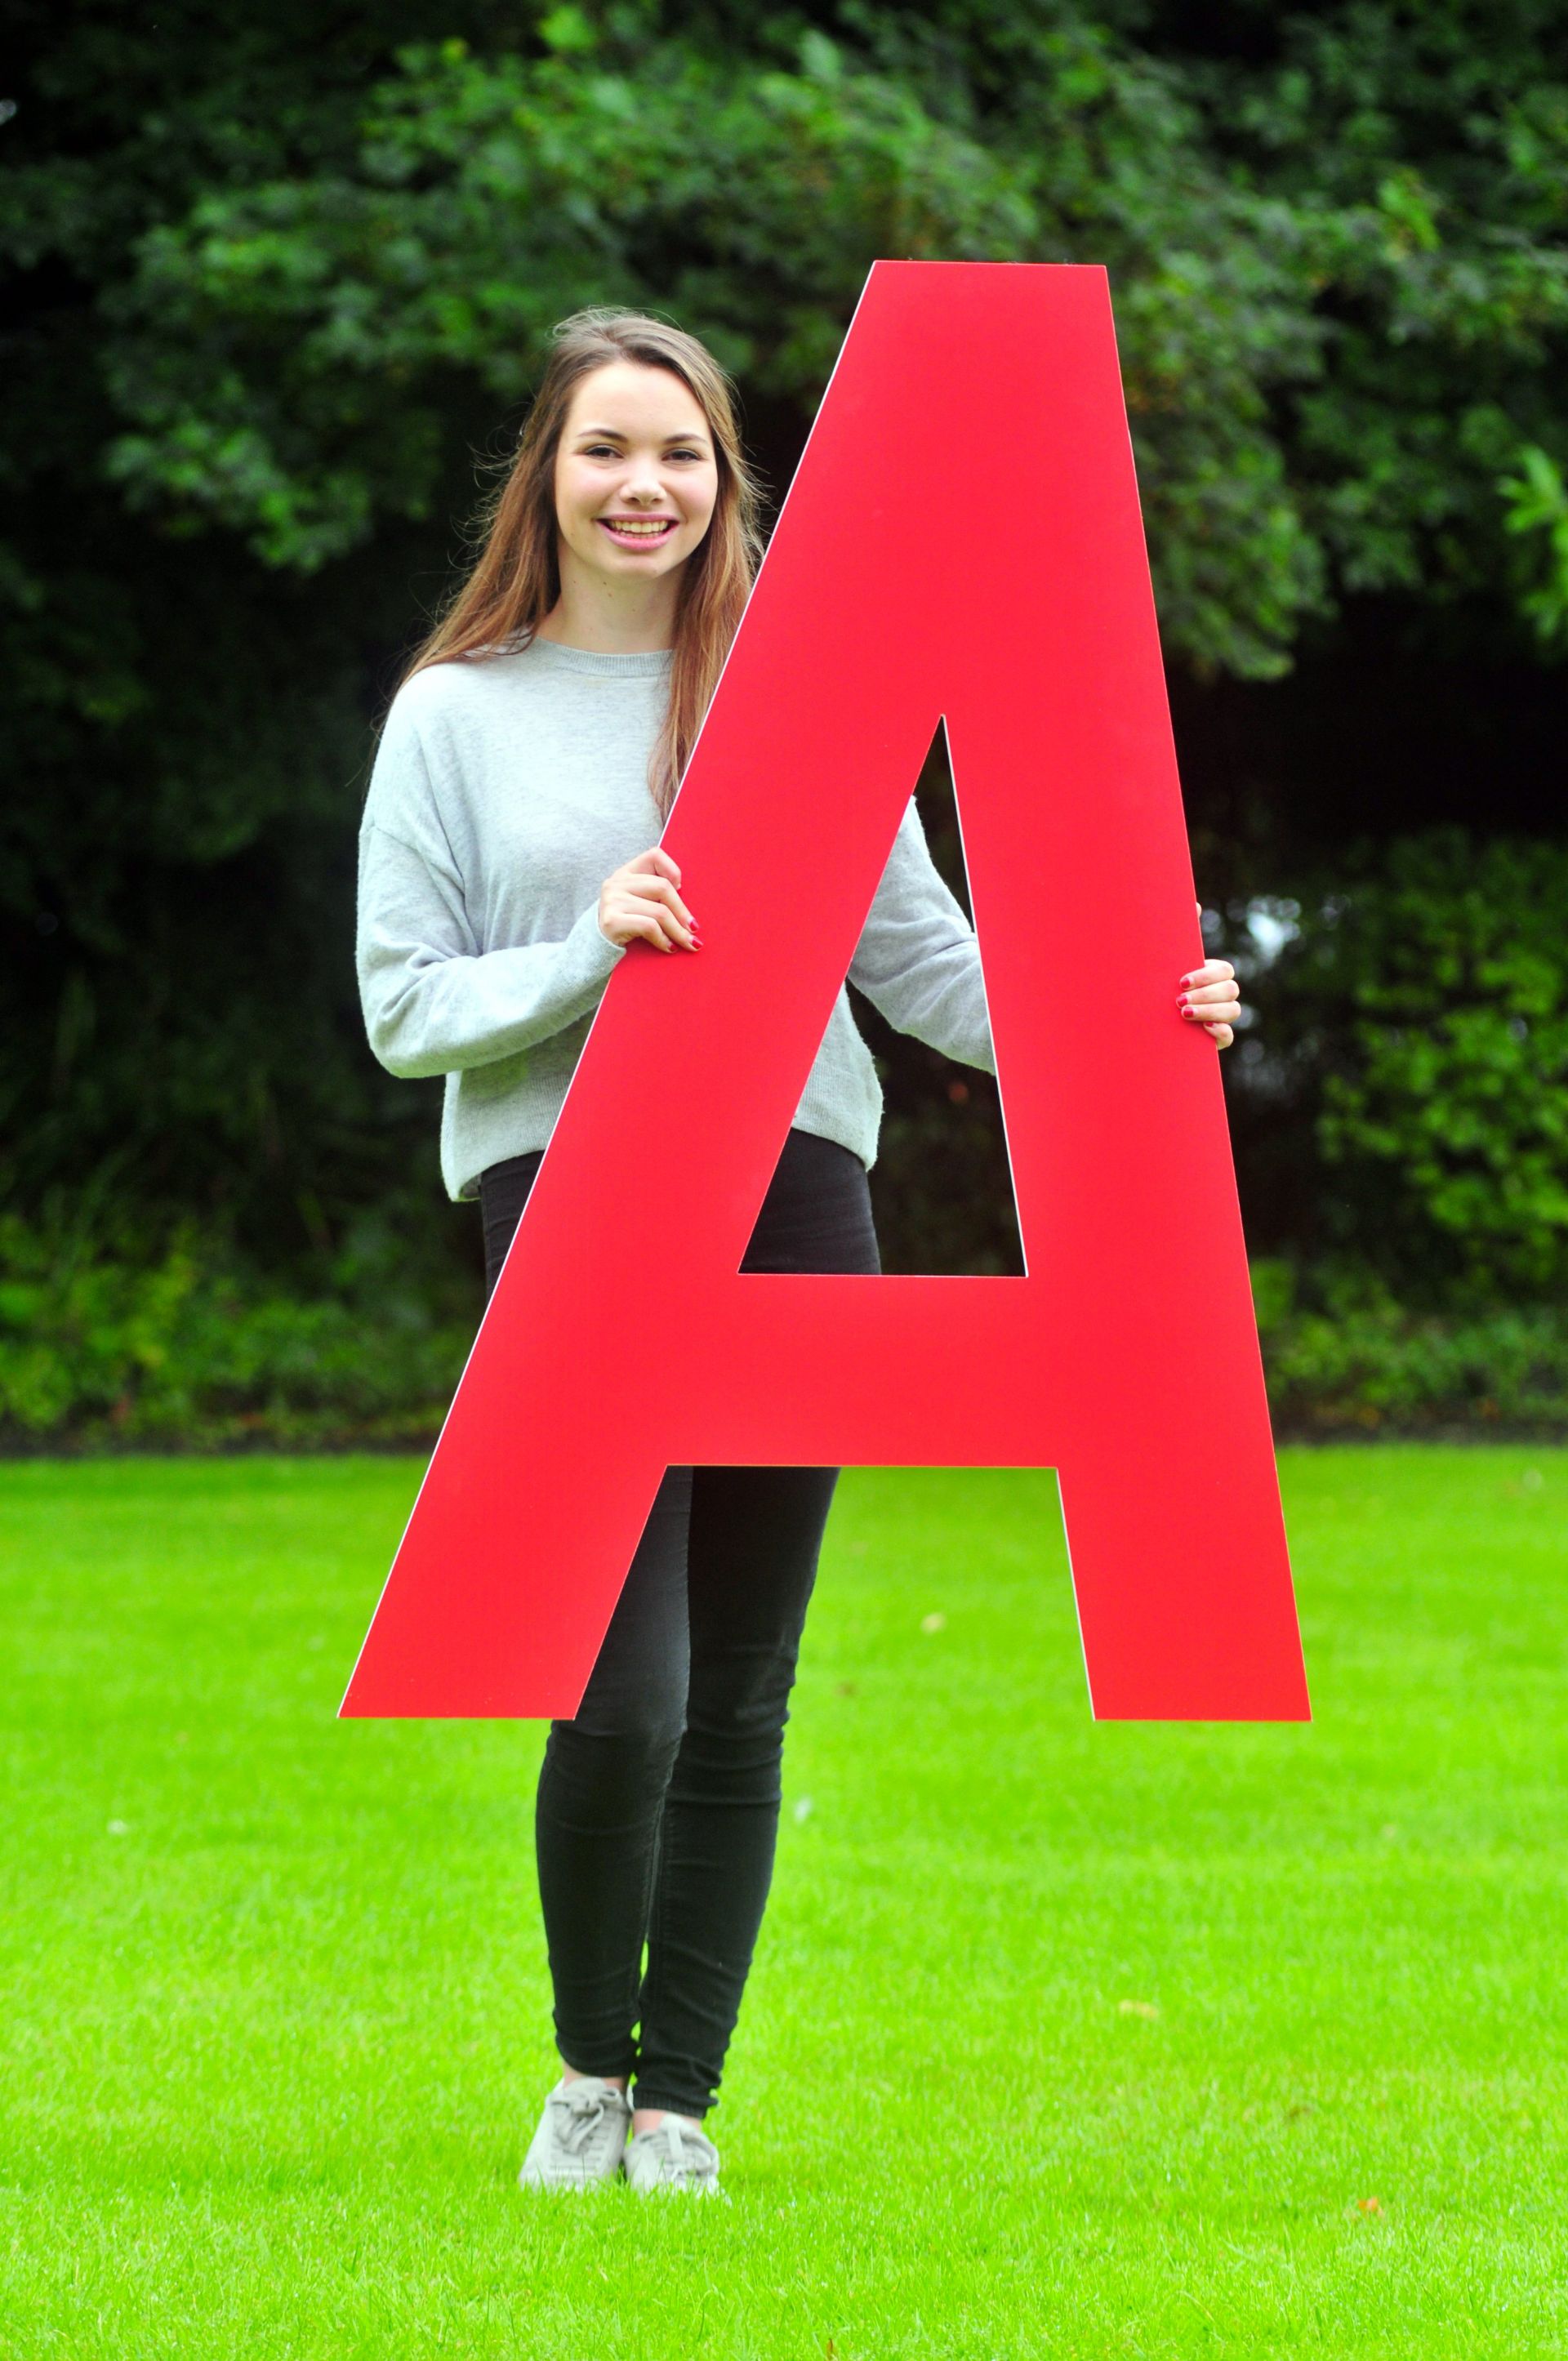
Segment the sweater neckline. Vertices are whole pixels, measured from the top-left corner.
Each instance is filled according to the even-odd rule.
[[[658,677],[669,673],[674,652],[663,650],[626,653],[607,653],[586,650],[548,639],[533,638],[519,652],[523,660],[545,669],[614,679]]]

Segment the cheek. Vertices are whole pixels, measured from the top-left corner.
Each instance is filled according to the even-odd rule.
[[[585,533],[589,530],[597,503],[592,497],[592,489],[568,466],[558,470],[555,479],[555,504],[558,523],[569,537]]]
[[[704,482],[688,481],[685,489],[684,507],[692,529],[700,534],[710,522],[717,501],[718,483],[716,475]]]

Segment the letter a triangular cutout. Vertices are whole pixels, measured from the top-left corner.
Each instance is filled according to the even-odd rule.
[[[344,1701],[349,1715],[569,1716],[576,1708],[666,1465],[868,1464],[1053,1466],[1058,1468],[1093,1708],[1102,1718],[1303,1719],[1307,1696],[1215,1051],[1175,1010],[1176,983],[1201,950],[1105,274],[1082,267],[880,263],[872,270],[665,834],[706,938],[695,958],[631,950],[610,981]],[[740,1275],[757,1212],[938,717],[947,717],[1027,1269],[1022,1278]]]

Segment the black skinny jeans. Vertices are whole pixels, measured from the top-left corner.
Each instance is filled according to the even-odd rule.
[[[552,1721],[536,1796],[536,1850],[559,2050],[565,2064],[587,2074],[635,2076],[634,2103],[701,2118],[713,2103],[770,1886],[776,1837],[783,1737],[803,1625],[838,1469],[700,1466],[666,1471],[576,1716]],[[792,1128],[741,1267],[747,1271],[876,1273],[880,1265],[865,1169],[848,1148]],[[540,1162],[542,1150],[493,1166],[480,1177],[488,1285],[492,1290]]]

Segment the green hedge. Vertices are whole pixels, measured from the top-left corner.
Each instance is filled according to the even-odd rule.
[[[394,1243],[372,1233],[329,1292],[297,1293],[206,1260],[188,1230],[148,1257],[78,1251],[10,1219],[0,1220],[0,1448],[157,1446],[420,1444],[435,1432],[460,1372],[476,1323],[389,1274]]]
[[[1384,1433],[1568,1434],[1568,1306],[1497,1307],[1472,1314],[1412,1312],[1384,1293],[1361,1288],[1344,1302],[1298,1307],[1288,1266],[1264,1261],[1253,1266],[1255,1298],[1275,1425],[1281,1434],[1323,1436]]]
[[[1238,1130],[1238,1156],[1255,1251],[1285,1252],[1301,1268],[1343,1265],[1376,1277],[1398,1301],[1442,1314],[1474,1314],[1489,1333],[1491,1306],[1568,1301],[1568,843],[1502,838],[1486,840],[1453,827],[1342,851],[1331,875],[1288,906],[1289,939],[1276,960],[1260,964],[1237,942],[1251,1020],[1227,1073]]]
[[[338,1267],[331,1291],[295,1293],[206,1259],[188,1232],[148,1257],[73,1249],[13,1221],[0,1221],[0,1450],[426,1445],[437,1430],[471,1341],[479,1301],[433,1303],[411,1279],[400,1285],[395,1240],[374,1235]],[[1568,1432],[1568,1307],[1497,1310],[1472,1317],[1415,1314],[1376,1291],[1302,1306],[1286,1263],[1257,1263],[1253,1274],[1271,1399],[1281,1433]]]

